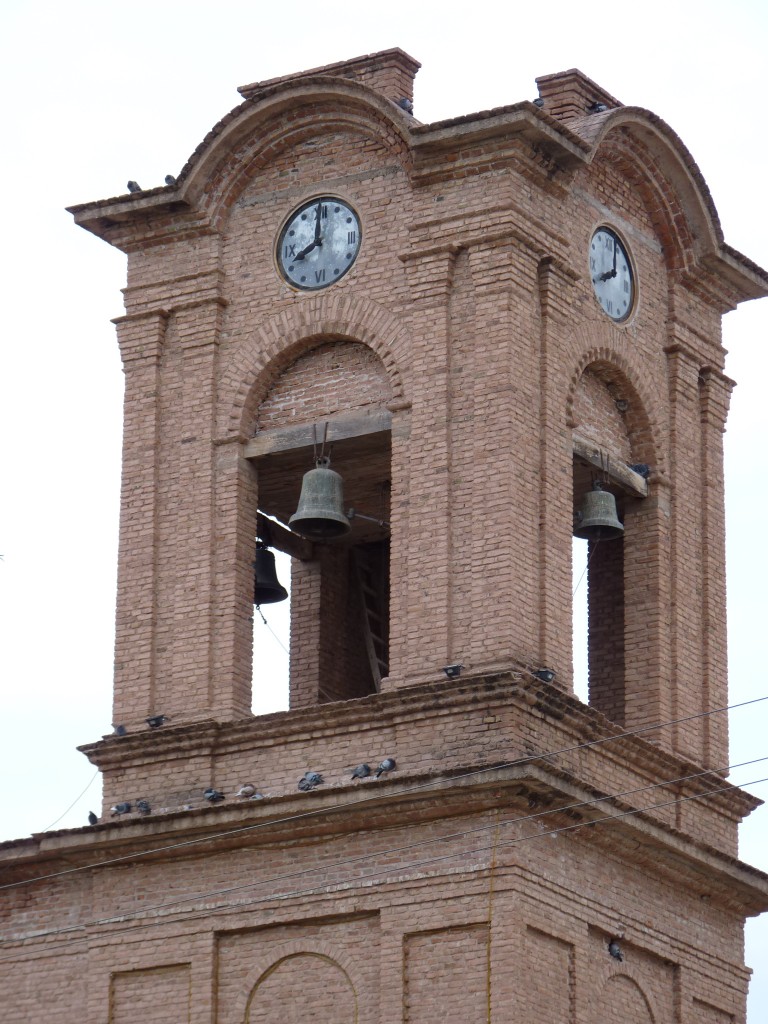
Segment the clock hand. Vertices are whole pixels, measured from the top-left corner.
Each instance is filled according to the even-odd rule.
[[[316,211],[314,240],[311,242],[294,257],[295,260],[303,260],[307,254],[311,252],[314,248],[322,246],[321,227],[322,202],[319,202]]]
[[[617,276],[617,246],[614,240],[613,251],[613,265],[611,270],[605,272],[599,276],[599,281],[606,281]]]
[[[307,254],[313,250],[317,246],[321,244],[319,241],[313,241],[299,252],[294,258],[294,260],[303,260]]]
[[[322,201],[318,203],[316,212],[315,233],[314,241],[316,245],[322,245],[321,236],[321,225]]]

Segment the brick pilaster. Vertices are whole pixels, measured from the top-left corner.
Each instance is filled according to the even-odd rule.
[[[157,515],[158,502],[155,452],[158,446],[158,411],[159,369],[168,317],[163,311],[119,318],[115,320],[125,376],[123,458],[115,653],[115,671],[113,712],[115,724],[137,723],[155,711],[155,661],[154,657]]]

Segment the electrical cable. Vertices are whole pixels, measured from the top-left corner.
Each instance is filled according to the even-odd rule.
[[[588,554],[588,559],[576,584],[572,592],[572,598],[574,598],[587,572],[592,559],[596,552],[599,544],[599,537],[594,540],[594,541]]]
[[[487,773],[547,759],[631,737],[716,714],[725,712],[768,700],[767,695],[746,701],[679,719],[651,725],[547,752],[539,752],[524,757],[436,780],[431,780],[411,788],[408,793],[416,793]],[[0,891],[19,887],[95,868],[101,868],[142,858],[217,840],[248,832],[301,820],[328,812],[329,808],[318,808],[307,811],[215,833],[197,838],[137,852],[130,854],[0,885]],[[369,800],[353,800],[340,803],[330,810],[337,811],[363,806],[367,802],[374,802],[378,798],[373,797]],[[709,769],[703,774],[713,774],[717,769]]]
[[[721,769],[709,769],[689,775],[617,793],[609,794],[552,808],[532,814],[523,815],[482,826],[398,847],[391,847],[381,852],[385,856],[397,853],[407,852],[413,849],[464,837],[493,828],[540,819],[552,814],[560,814],[611,800],[617,800],[688,781],[717,773],[758,763],[768,760],[768,756],[726,766]],[[206,898],[213,895],[222,895],[263,884],[285,881],[312,872],[315,868],[311,867],[211,892],[183,898],[148,909],[162,909],[198,898]],[[357,857],[349,858],[331,867],[338,867],[369,860],[369,853]]]
[[[543,831],[534,835],[520,836],[465,851],[454,852],[413,862],[398,869],[411,871],[448,860],[483,853],[493,848],[504,847],[597,825],[605,822],[618,820],[728,791],[732,786],[726,785],[685,797],[678,797],[642,808],[634,808],[587,821]],[[134,921],[140,915],[151,914],[196,900],[206,899],[274,881],[279,881],[292,876],[288,875],[249,883],[182,898],[113,917],[103,918],[76,925],[36,933],[6,941],[20,942],[51,937],[77,931],[113,924],[124,925],[111,933],[128,930],[133,926],[123,924],[128,920]],[[241,907],[317,894],[325,890],[356,884],[379,875],[384,869],[380,868],[357,876],[293,891],[254,898],[237,904]],[[434,839],[402,850],[458,838],[497,826],[495,821],[492,825]],[[548,814],[564,813],[569,807],[559,807],[537,814],[504,821],[501,825],[519,823]],[[604,796],[583,802],[581,806],[602,803],[619,797]],[[371,860],[369,855],[341,862],[330,867],[339,867],[362,860]],[[44,952],[49,953],[56,949],[70,946],[72,940],[68,939],[67,943],[46,947]],[[758,785],[768,782],[768,777],[747,781],[740,785]],[[651,789],[674,784],[682,779],[645,787]],[[207,907],[190,913],[210,915],[211,908]],[[0,962],[17,959],[17,955],[0,957]],[[384,850],[378,855],[387,856],[398,850]],[[88,937],[84,935],[74,942],[84,941]],[[768,758],[755,759],[760,762]],[[296,874],[308,873],[304,870]]]
[[[74,807],[85,794],[93,783],[99,774],[98,768],[86,786],[79,795],[61,815],[53,822],[41,831],[46,832],[50,830],[64,818],[67,813]]]
[[[270,625],[263,613],[259,604],[255,605],[264,625],[266,626],[277,642],[286,654],[290,655],[288,648],[286,648],[279,636],[275,632]]]

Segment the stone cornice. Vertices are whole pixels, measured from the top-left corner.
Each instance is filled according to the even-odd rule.
[[[504,812],[497,825],[509,822],[513,830],[501,836],[500,846],[521,844],[534,836],[514,828],[516,820],[534,820],[543,837],[555,832],[584,842],[599,843],[623,858],[630,843],[633,860],[648,865],[674,883],[743,912],[756,913],[768,907],[768,875],[718,851],[705,843],[693,842],[674,828],[663,824],[630,802],[585,787],[567,773],[545,759],[518,766],[491,766],[481,775],[471,775],[469,767],[388,779],[367,787],[346,786],[307,795],[298,793],[276,798],[108,823],[93,827],[44,833],[0,845],[0,858],[8,877],[18,881],[58,871],[98,868],[117,859],[129,863],[150,854],[152,862],[183,857],[185,848],[192,857],[284,841],[298,842],[391,826],[393,813],[403,827],[434,818],[458,817],[496,809]],[[439,852],[414,849],[413,861],[440,859]],[[478,854],[485,850],[482,831],[477,840]]]
[[[227,757],[237,752],[267,751],[310,736],[316,745],[326,738],[358,732],[379,732],[410,721],[462,716],[462,711],[481,705],[486,709],[514,707],[521,718],[532,714],[556,726],[562,738],[559,751],[586,743],[594,755],[634,769],[645,778],[664,780],[683,778],[702,771],[702,767],[668,753],[645,737],[654,738],[650,729],[643,735],[626,735],[605,717],[555,685],[531,681],[527,673],[513,671],[450,681],[413,685],[355,700],[271,714],[229,723],[209,721],[114,737],[78,747],[102,772],[178,760],[189,755]],[[682,784],[681,795],[704,794],[714,787],[712,779],[725,788],[722,794],[702,797],[702,803],[731,822],[743,819],[763,801],[727,783],[720,774],[712,773]],[[539,750],[530,755],[535,758],[548,752]],[[510,761],[519,761],[521,756],[512,754]],[[511,752],[514,737],[508,736]]]

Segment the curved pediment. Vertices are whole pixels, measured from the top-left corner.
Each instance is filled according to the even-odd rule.
[[[319,75],[278,86],[242,103],[216,125],[195,151],[181,172],[177,186],[181,196],[188,204],[204,209],[215,222],[232,203],[258,168],[266,165],[285,150],[313,137],[322,139],[326,133],[342,131],[377,143],[405,165],[409,162],[409,135],[414,119],[393,100],[389,100],[359,82]]]
[[[719,217],[706,182],[692,155],[669,125],[656,115],[640,107],[619,106],[605,111],[568,120],[567,127],[591,145],[586,161],[594,167],[602,161],[615,165],[641,195],[662,246],[666,263],[672,269],[698,277],[704,274],[719,279],[721,285],[733,289],[735,301],[765,294],[768,281],[764,272],[745,257],[725,244]]]

